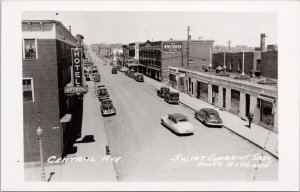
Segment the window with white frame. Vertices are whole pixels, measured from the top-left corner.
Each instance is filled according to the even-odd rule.
[[[26,102],[34,102],[34,96],[33,83],[33,79],[31,78],[23,78],[22,82],[23,86],[23,100],[24,104]]]
[[[37,51],[36,40],[34,39],[24,39],[24,58],[27,59],[37,59]]]

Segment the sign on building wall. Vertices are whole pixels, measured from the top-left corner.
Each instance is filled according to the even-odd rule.
[[[74,78],[74,86],[81,86],[83,85],[82,80],[83,76],[82,71],[82,49],[80,48],[73,48],[71,49],[72,55],[73,70]]]
[[[163,45],[163,49],[164,53],[174,53],[180,51],[181,51],[182,47],[182,43],[180,42],[165,42]]]
[[[83,94],[87,93],[88,89],[86,85],[85,87],[83,84],[83,74],[82,57],[82,48],[71,48],[72,61],[73,67],[73,82],[74,82],[73,86],[67,87],[65,87],[64,92],[67,94],[75,94],[73,93],[79,94]]]

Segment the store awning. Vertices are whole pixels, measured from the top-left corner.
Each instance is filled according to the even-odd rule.
[[[217,76],[230,76],[230,74],[229,73],[225,71],[221,71],[220,73],[217,73]]]
[[[277,84],[277,83],[269,78],[264,79],[262,80],[257,82],[257,83],[262,84]]]
[[[260,95],[258,98],[262,100],[267,101],[273,103],[275,103],[275,98],[271,98]]]
[[[247,76],[242,74],[237,75],[239,76],[234,77],[234,79],[244,80],[248,80],[251,78]]]

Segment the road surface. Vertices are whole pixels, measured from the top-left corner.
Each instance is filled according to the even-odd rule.
[[[100,72],[101,77],[101,81],[107,88],[117,112],[115,116],[103,117],[104,124],[112,157],[121,157],[121,161],[113,163],[119,181],[241,181],[264,180],[276,180],[278,177],[278,160],[246,140],[241,138],[225,128],[209,128],[205,126],[194,117],[194,112],[190,109],[180,104],[176,105],[168,104],[162,99],[157,96],[155,88],[151,85],[144,82],[138,82],[126,76],[121,72],[114,74],[111,73],[111,65],[103,66],[104,61],[99,58],[93,53],[91,53],[94,61]],[[160,116],[176,112],[184,113],[189,119],[196,129],[193,135],[187,136],[179,136],[174,134],[160,123]],[[256,165],[267,166],[260,168],[251,167]]]

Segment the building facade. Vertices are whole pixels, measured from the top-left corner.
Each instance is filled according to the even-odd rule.
[[[247,119],[248,114],[251,110],[254,115],[253,122],[262,126],[276,133],[278,132],[278,112],[277,107],[278,103],[277,90],[277,85],[264,85],[253,82],[238,80],[231,77],[224,77],[213,74],[188,70],[184,68],[169,67],[169,73],[176,75],[176,80],[181,78],[184,84],[182,88],[179,82],[175,88],[188,93],[193,96],[199,99],[207,102],[241,117],[242,118]]]
[[[186,41],[176,41],[171,40],[169,41],[160,41],[152,42],[148,41],[144,43],[139,44],[139,72],[140,72],[154,79],[159,81],[166,82],[173,78],[168,72],[168,66],[179,67],[187,67],[190,69],[197,71],[202,69],[203,65],[209,65],[211,57],[211,52],[213,45],[213,41],[196,40],[192,40],[189,44],[190,51],[189,54],[189,62],[187,62],[187,57],[186,50],[187,50],[188,42]],[[189,63],[188,67],[187,64],[187,63]]]
[[[228,72],[239,73],[243,72],[249,76],[258,76],[269,77],[277,79],[278,75],[277,76],[278,70],[278,52],[275,50],[271,50],[263,52],[259,51],[244,52],[244,65],[243,64],[243,52],[221,52],[213,53],[212,69],[214,69],[220,66],[224,69],[226,65],[226,71]],[[243,67],[244,66],[244,70]]]
[[[82,97],[76,95],[68,96],[64,94],[64,87],[71,85],[73,81],[71,49],[77,46],[78,41],[62,23],[58,21],[48,20],[23,20],[22,25],[23,51],[23,104],[24,136],[24,162],[31,162],[39,160],[39,146],[36,131],[39,126],[43,131],[42,141],[43,145],[44,158],[45,162],[51,156],[62,157],[72,145],[72,141],[80,134],[81,129],[82,107]]]

